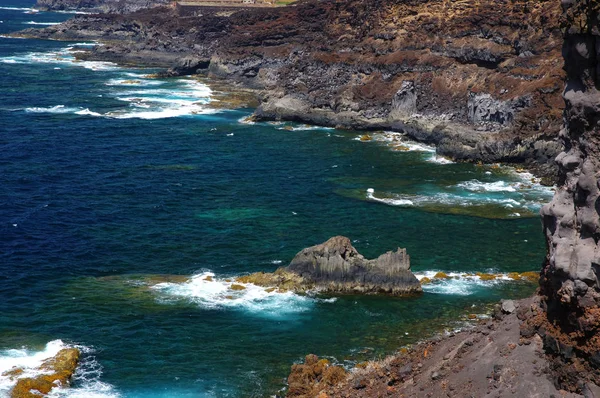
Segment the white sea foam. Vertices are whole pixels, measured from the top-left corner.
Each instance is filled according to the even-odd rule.
[[[428,162],[433,163],[445,165],[447,164],[451,164],[456,163],[449,159],[439,155],[438,156],[435,152],[431,157],[427,159]]]
[[[219,111],[214,109],[208,109],[205,105],[209,103],[212,92],[210,88],[201,82],[190,79],[179,79],[174,82],[178,85],[173,88],[156,88],[144,89],[143,87],[133,90],[121,91],[114,93],[116,99],[129,103],[130,108],[117,110],[104,114],[108,117],[122,119],[136,118],[147,119],[157,119],[205,114],[213,114]],[[152,86],[164,84],[164,81],[134,80],[135,85],[142,86],[146,84]],[[107,83],[113,85],[125,85],[123,80],[112,80]]]
[[[367,191],[367,198],[370,200],[387,204],[395,206],[410,206],[414,205],[414,201],[404,198],[379,198],[374,196],[374,192],[375,192],[373,188],[369,188]]]
[[[21,11],[34,11],[34,9],[32,8],[14,7],[8,7],[0,6],[0,10],[4,10]],[[35,11],[37,11],[36,9]]]
[[[438,204],[453,206],[470,206],[480,204],[494,204],[508,208],[515,207],[523,207],[527,208],[532,207],[536,204],[523,199],[521,201],[511,198],[504,197],[498,198],[484,196],[480,195],[474,196],[463,196],[445,192],[441,192],[431,196],[425,195],[408,195],[384,193],[383,195],[375,196],[375,190],[369,187],[366,192],[366,199],[394,206],[422,206]]]
[[[506,274],[494,274],[497,278],[490,280],[484,280],[478,275],[461,272],[444,272],[448,277],[447,279],[439,278],[434,279],[435,274],[439,271],[427,271],[414,273],[417,279],[421,280],[426,277],[433,281],[422,285],[424,292],[449,295],[460,295],[465,296],[470,295],[481,289],[485,289],[495,285],[509,281],[515,281]]]
[[[192,277],[188,282],[180,283],[160,283],[151,287],[161,294],[159,300],[168,302],[174,299],[189,301],[207,309],[242,309],[256,314],[279,317],[307,311],[318,299],[298,295],[291,292],[282,293],[252,284],[247,284],[236,282],[232,279],[216,278],[213,272],[203,272]],[[243,286],[241,290],[232,289],[233,285]]]
[[[465,189],[470,191],[477,192],[516,192],[515,188],[516,184],[504,181],[488,182],[482,182],[478,180],[475,179],[457,184],[457,187]]]
[[[47,52],[33,52],[0,58],[0,62],[6,63],[19,64],[41,63],[70,65],[82,67],[96,71],[100,71],[115,70],[119,69],[117,65],[111,62],[95,61],[80,61],[74,58],[72,54],[75,52],[72,47],[67,47],[57,51]]]
[[[106,85],[111,86],[142,86],[140,87],[149,86],[163,85],[165,82],[160,80],[154,79],[143,79],[138,75],[134,75],[132,79],[112,79],[105,83]]]
[[[26,22],[23,22],[23,24],[30,25],[48,25],[46,26],[53,25],[58,25],[62,22],[41,22],[30,21]]]
[[[355,141],[368,142],[372,141],[385,143],[393,149],[402,151],[429,152],[434,152],[436,151],[435,147],[421,143],[416,142],[409,139],[403,134],[401,133],[385,131],[386,132],[371,133],[363,134],[354,138]],[[364,136],[369,136],[371,139],[365,139]]]
[[[58,105],[50,107],[33,107],[25,108],[25,111],[29,113],[43,113],[62,114],[73,113],[77,112],[81,110],[80,108],[76,108],[66,107],[63,105]]]
[[[46,396],[54,398],[60,397],[65,398],[115,398],[119,396],[114,387],[100,380],[102,373],[102,366],[98,363],[93,355],[93,350],[83,346],[69,346],[59,339],[48,342],[44,349],[38,351],[25,348],[0,350],[0,396],[7,396],[16,383],[16,379],[11,380],[10,376],[2,376],[3,373],[14,368],[22,369],[23,373],[17,377],[34,377],[45,373],[39,368],[44,361],[54,356],[62,349],[70,347],[78,347],[82,353],[82,357],[73,377],[73,387],[67,388],[56,387]]]
[[[300,125],[294,126],[289,125],[282,127],[278,127],[277,129],[279,130],[296,131],[301,131],[322,130],[333,130],[333,128],[329,127],[310,125],[302,124],[304,125]]]
[[[97,116],[103,116],[100,113],[91,111],[90,110],[86,108],[75,112],[74,113],[78,115],[86,115],[99,117]]]

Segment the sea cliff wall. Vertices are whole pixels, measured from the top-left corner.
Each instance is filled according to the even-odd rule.
[[[555,370],[557,379],[562,388],[583,390],[586,380],[600,380],[600,280],[600,134],[600,60],[598,56],[600,49],[600,3],[595,1],[575,0],[562,0],[563,14],[561,22],[565,37],[563,48],[566,76],[566,86],[563,94],[566,106],[564,113],[565,124],[559,135],[566,149],[556,158],[559,168],[559,187],[552,201],[542,209],[543,225],[548,249],[540,283],[540,292],[543,297],[547,318],[538,326],[547,350],[555,357]]]

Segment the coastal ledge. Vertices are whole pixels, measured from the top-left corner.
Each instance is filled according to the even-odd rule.
[[[418,280],[410,270],[410,259],[405,249],[387,252],[372,260],[365,259],[352,245],[348,237],[336,236],[323,243],[304,249],[298,253],[287,267],[282,267],[272,273],[260,272],[237,278],[239,283],[252,283],[256,285],[280,290],[298,292],[317,291],[322,293],[347,294],[384,294],[396,296],[407,296],[422,293],[422,289]]]
[[[555,387],[553,376],[556,370],[544,354],[547,342],[539,334],[533,333],[528,326],[530,321],[543,313],[539,295],[518,301],[504,300],[495,307],[492,319],[480,321],[475,327],[426,340],[414,346],[400,348],[397,353],[384,359],[359,364],[348,372],[312,355],[308,355],[304,364],[292,365],[286,396],[290,398],[381,397],[484,397],[559,397],[566,398],[583,397],[587,398],[600,397],[600,386],[582,376],[581,395]]]

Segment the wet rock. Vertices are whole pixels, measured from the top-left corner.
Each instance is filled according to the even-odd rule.
[[[18,379],[16,384],[10,392],[10,398],[33,398],[47,394],[56,386],[68,386],[78,364],[80,355],[80,351],[76,348],[67,348],[61,350],[53,357],[45,361],[38,369],[45,373],[35,377],[28,377]]]

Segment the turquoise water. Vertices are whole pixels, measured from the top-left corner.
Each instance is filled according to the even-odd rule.
[[[364,142],[360,132],[314,128],[300,125],[241,122],[252,110],[211,111],[207,106],[212,92],[200,81],[189,78],[159,80],[146,77],[152,70],[126,69],[107,63],[75,62],[73,43],[0,38],[0,366],[35,362],[36,354],[75,344],[84,348],[84,359],[71,390],[56,392],[61,396],[187,397],[259,397],[272,395],[282,388],[291,364],[311,352],[346,365],[384,355],[443,329],[463,326],[465,313],[482,313],[499,298],[528,296],[535,287],[524,282],[458,279],[426,286],[422,297],[403,299],[346,296],[337,298],[270,293],[250,286],[240,292],[231,292],[229,278],[255,271],[271,271],[290,261],[297,251],[339,234],[349,236],[359,251],[370,258],[399,246],[408,248],[414,272],[519,272],[539,269],[545,251],[536,211],[552,192],[531,182],[531,176],[505,168],[450,163],[435,157],[434,149],[403,142],[401,137],[377,132]],[[0,34],[47,22],[60,22],[72,15],[53,13],[26,14],[33,1],[13,0],[0,8]],[[0,375],[0,397],[12,384]]]

